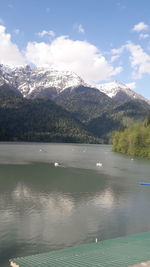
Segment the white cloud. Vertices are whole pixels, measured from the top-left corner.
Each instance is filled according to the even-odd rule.
[[[0,25],[0,62],[1,64],[14,65],[20,65],[25,64],[25,61],[23,57],[16,44],[13,43],[11,39],[11,35],[7,33],[6,34],[6,30],[5,26]]]
[[[38,36],[40,37],[49,36],[54,37],[55,36],[55,32],[52,30],[46,31],[48,30],[44,30],[42,31],[37,33]]]
[[[141,39],[145,39],[150,37],[150,35],[148,34],[146,34],[140,33],[139,38]]]
[[[135,80],[136,79],[142,78],[142,75],[148,73],[146,74],[150,74],[150,55],[144,51],[142,47],[139,45],[135,44],[130,41],[129,40],[126,44],[117,49],[113,49],[112,52],[112,54],[117,56],[117,55],[121,56],[121,55],[124,51],[128,51],[129,53],[129,59],[133,72],[132,71],[132,76]]]
[[[79,24],[78,27],[78,32],[81,33],[85,33],[85,29],[83,28],[82,24]]]
[[[75,72],[88,82],[96,82],[109,79],[110,77],[119,73],[122,71],[122,67],[118,67],[114,68],[111,64],[109,64],[97,47],[85,41],[81,41],[77,40],[75,41],[70,39],[66,36],[62,36],[57,38],[48,44],[44,42],[29,42],[27,46],[25,55],[28,61],[38,66],[47,66],[55,68],[61,70],[69,70]]]
[[[148,25],[143,22],[139,22],[138,24],[134,25],[133,29],[131,30],[138,32],[145,30],[148,30],[149,26],[148,28]]]
[[[145,52],[140,45],[136,45],[133,43],[132,42],[128,42],[126,45],[126,49],[130,52],[130,62],[134,72],[133,71],[133,76],[136,78],[141,78],[144,73],[146,73],[150,74],[150,55]]]
[[[20,29],[16,29],[15,28],[14,33],[18,35],[20,33]]]
[[[136,87],[136,83],[134,82],[130,82],[132,83],[128,83],[125,85],[129,88],[134,90]]]

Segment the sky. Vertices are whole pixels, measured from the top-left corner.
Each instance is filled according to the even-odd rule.
[[[42,66],[49,67],[60,70],[69,70],[75,72],[87,82],[91,84],[97,84],[111,82],[116,80],[127,85],[132,89],[150,99],[150,0],[23,0],[0,0],[0,64],[18,66],[27,64],[33,66]]]

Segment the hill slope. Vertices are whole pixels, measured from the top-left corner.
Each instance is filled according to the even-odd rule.
[[[136,122],[139,122],[143,120],[147,115],[150,110],[150,106],[143,101],[141,101],[134,100],[118,105],[114,105],[113,108],[109,109],[98,117],[88,122],[87,127],[88,131],[89,131],[93,134],[98,136],[105,140],[105,142],[108,142],[111,136],[112,132],[121,129],[123,129],[132,125]]]
[[[32,100],[24,99],[15,92],[7,89],[7,97],[4,98],[4,91],[6,94],[6,85],[5,88],[0,87],[0,99],[4,100],[0,102],[0,141],[10,141],[14,140],[21,141],[40,141],[67,142],[85,142],[89,143],[94,142],[99,142],[98,137],[97,139],[90,135],[82,124],[69,113],[67,111],[60,107],[50,100],[46,99],[38,99]]]
[[[61,106],[70,112],[71,112],[81,121],[85,123],[86,123],[92,119],[97,117],[101,114],[106,110],[111,108],[113,106],[113,102],[109,97],[102,93],[98,90],[97,89],[85,86],[81,86],[71,89],[67,89],[65,90],[57,96],[54,100],[57,104]]]

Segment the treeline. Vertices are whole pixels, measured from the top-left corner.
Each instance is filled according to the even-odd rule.
[[[136,124],[131,127],[121,131],[115,132],[115,133],[112,138],[112,145],[113,151],[114,151],[130,155],[142,157],[146,157],[150,158],[150,114],[149,114],[146,120],[142,123]]]

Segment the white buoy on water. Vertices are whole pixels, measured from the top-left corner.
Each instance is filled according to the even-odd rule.
[[[98,241],[97,237],[95,240],[96,244]]]

